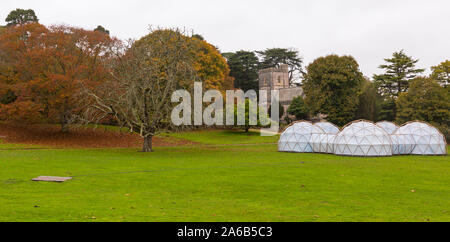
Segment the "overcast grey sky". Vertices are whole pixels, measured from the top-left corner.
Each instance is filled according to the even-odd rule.
[[[418,67],[428,68],[450,58],[450,0],[269,0],[155,0],[151,1],[135,0],[118,1],[114,0],[83,0],[71,1],[49,0],[2,0],[0,11],[0,24],[4,26],[4,20],[9,12],[16,8],[34,9],[42,24],[67,24],[92,29],[101,24],[110,30],[111,34],[122,39],[141,37],[147,33],[148,25],[167,27],[186,27],[204,36],[207,41],[217,46],[224,52],[242,50],[258,50],[274,47],[292,47],[298,49],[307,64],[316,58],[327,54],[352,55],[357,59],[364,74],[370,76],[381,71],[377,67],[383,63],[383,59],[391,56],[394,51],[405,50],[408,55],[420,59]]]

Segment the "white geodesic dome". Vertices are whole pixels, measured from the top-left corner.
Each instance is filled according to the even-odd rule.
[[[314,125],[320,127],[325,133],[332,134],[336,134],[340,132],[339,128],[335,125],[333,123],[327,122],[319,122],[314,124]]]
[[[391,122],[387,121],[382,121],[375,124],[380,127],[386,131],[387,133],[391,135],[392,134],[399,128],[397,125]]]
[[[287,152],[308,153],[312,153],[313,149],[310,142],[312,134],[319,133],[325,133],[322,129],[308,122],[302,121],[293,124],[286,129],[281,135],[278,145],[280,152]]]
[[[344,127],[342,131],[336,136],[334,149],[334,153],[338,155],[355,156],[392,156],[392,142],[390,136],[381,128],[370,122],[362,120],[358,120],[351,123]]]
[[[333,154],[334,152],[335,139],[337,135],[336,134],[324,133],[315,133],[311,135],[311,140],[310,142],[313,147],[313,151],[316,153],[324,153]]]
[[[413,135],[409,134],[393,134],[392,133],[391,138],[393,145],[393,155],[407,155],[411,154],[411,153],[415,147],[416,144]]]
[[[447,155],[446,145],[446,141],[444,136],[439,130],[427,123],[423,122],[416,121],[408,123],[398,129],[393,135],[396,136],[407,136],[412,137],[414,143],[414,147],[409,154],[420,155]],[[402,143],[399,142],[399,144],[407,143],[412,141],[405,142],[401,140]]]

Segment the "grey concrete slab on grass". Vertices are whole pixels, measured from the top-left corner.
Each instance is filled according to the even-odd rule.
[[[33,180],[31,181],[38,181],[55,182],[64,182],[68,180],[70,180],[73,178],[71,177],[61,177],[45,176],[40,176],[36,178],[31,179]]]

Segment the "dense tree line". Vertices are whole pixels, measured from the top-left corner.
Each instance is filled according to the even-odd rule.
[[[289,81],[291,86],[300,85],[303,72],[303,61],[298,50],[283,48],[272,48],[261,51],[247,51],[243,50],[232,53],[224,53],[224,57],[226,57],[230,68],[230,74],[234,79],[234,87],[245,91],[250,90],[258,90],[259,85],[258,82],[258,71],[265,68],[278,67],[282,64],[288,65],[289,71]]]
[[[173,128],[169,118],[169,111],[172,107],[169,93],[180,88],[192,90],[194,81],[202,81],[204,89],[214,89],[223,92],[235,88],[246,90],[258,89],[258,71],[264,68],[278,67],[282,64],[288,64],[290,86],[303,85],[305,96],[295,98],[287,111],[298,119],[310,119],[320,116],[339,125],[343,125],[355,119],[382,120],[394,121],[400,124],[410,120],[421,120],[430,122],[439,127],[448,137],[450,124],[450,61],[446,60],[436,66],[431,67],[431,76],[423,76],[424,69],[416,68],[417,60],[402,51],[396,52],[380,66],[384,73],[369,78],[363,76],[355,59],[351,56],[330,55],[318,58],[304,68],[302,59],[298,50],[283,48],[275,48],[258,51],[238,51],[234,53],[222,53],[199,34],[190,35],[178,29],[154,29],[147,35],[138,40],[126,43],[111,36],[109,30],[99,24],[93,31],[62,25],[42,26],[33,10],[15,9],[6,18],[7,26],[0,27],[0,120],[19,123],[59,123],[63,132],[68,132],[69,124],[76,122],[111,119],[144,137],[143,151],[152,151],[151,140],[158,132]],[[248,130],[250,126],[246,124],[244,129]]]
[[[418,79],[427,80],[436,84],[435,88],[427,89],[431,93],[428,98],[439,96],[442,102],[449,102],[448,95],[441,96],[443,92],[449,94],[450,70],[450,61],[445,61],[436,66],[431,67],[432,73],[429,77],[421,76],[425,70],[415,67],[419,60],[409,56],[402,50],[394,53],[391,58],[383,59],[386,63],[378,66],[385,73],[374,75],[372,79],[363,76],[355,59],[350,56],[340,56],[332,55],[316,59],[303,70],[303,63],[298,51],[290,49],[274,48],[256,52],[243,50],[232,53],[225,53],[230,69],[230,74],[234,79],[235,88],[239,88],[245,91],[258,88],[258,71],[263,68],[276,67],[282,64],[289,64],[290,81],[291,85],[303,85],[305,96],[294,99],[287,112],[298,119],[311,119],[321,116],[339,125],[343,125],[355,119],[365,119],[375,121],[386,120],[401,123],[405,120],[412,120],[416,119],[431,122],[440,127],[442,131],[448,133],[450,115],[445,107],[436,108],[426,107],[422,105],[417,105],[419,115],[414,115],[404,110],[407,105],[403,102],[411,102],[412,99],[399,98],[404,94],[408,94],[410,85]],[[426,82],[417,82],[417,85],[423,85],[422,90],[426,89]],[[437,120],[435,115],[444,117]]]

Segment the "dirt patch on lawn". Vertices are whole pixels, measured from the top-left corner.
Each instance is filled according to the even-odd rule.
[[[22,126],[6,124],[0,124],[0,140],[6,143],[37,145],[62,148],[137,148],[142,146],[143,139],[138,135],[126,132],[116,131],[100,127],[98,128],[79,127],[71,128],[70,133],[62,133],[59,126],[47,125],[32,125]],[[191,145],[196,143],[185,140],[169,137],[153,137],[153,146],[158,147]]]

